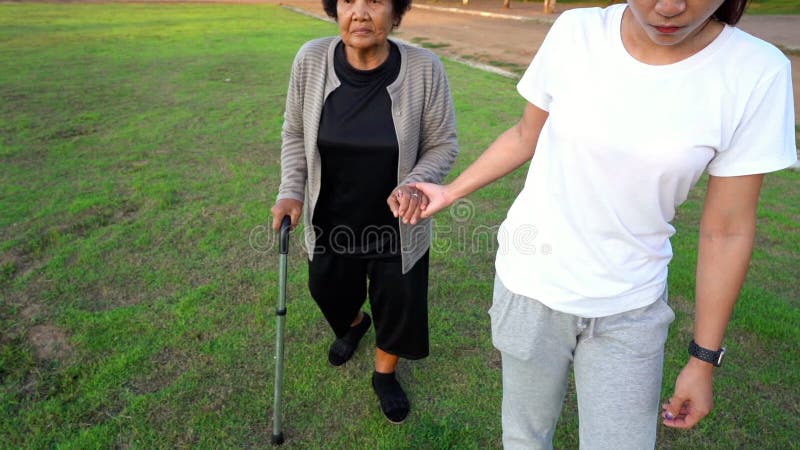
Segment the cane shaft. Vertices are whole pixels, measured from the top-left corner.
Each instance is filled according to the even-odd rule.
[[[281,411],[281,407],[284,361],[284,331],[286,315],[286,300],[287,254],[280,254],[279,269],[279,294],[278,305],[276,311],[276,338],[275,377],[273,415],[273,436],[282,435]]]

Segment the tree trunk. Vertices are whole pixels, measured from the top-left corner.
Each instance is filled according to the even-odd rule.
[[[503,3],[503,7],[506,8],[510,8],[510,0],[504,0]]]

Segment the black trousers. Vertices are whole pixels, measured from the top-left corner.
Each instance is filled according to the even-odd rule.
[[[343,337],[365,302],[368,293],[376,336],[376,346],[385,352],[408,359],[420,359],[429,355],[429,342],[427,300],[429,261],[428,251],[407,274],[403,274],[400,257],[377,259],[364,259],[342,256],[328,252],[315,254],[313,260],[309,261],[309,291],[337,337]]]

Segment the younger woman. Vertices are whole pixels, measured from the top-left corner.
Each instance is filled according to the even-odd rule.
[[[558,18],[517,88],[528,103],[520,121],[502,135],[449,186],[414,183],[430,200],[422,215],[427,217],[532,159],[525,185],[500,228],[493,304],[490,310],[494,345],[502,352],[503,386],[503,440],[506,448],[551,448],[554,429],[561,409],[571,363],[574,369],[578,400],[581,449],[637,449],[654,448],[661,386],[664,345],[674,314],[667,304],[667,267],[672,255],[669,239],[675,230],[669,222],[705,169],[710,176],[701,223],[698,253],[694,339],[688,344],[690,357],[675,384],[674,394],[662,408],[665,426],[692,428],[712,408],[712,374],[721,357],[724,332],[747,271],[754,240],[757,200],[764,173],[786,168],[796,160],[791,74],[789,60],[776,48],[734,27],[744,10],[746,0],[629,0],[627,4],[567,11]]]

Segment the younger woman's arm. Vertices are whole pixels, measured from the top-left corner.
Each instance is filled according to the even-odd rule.
[[[528,103],[520,121],[500,135],[479,158],[460,174],[452,183],[442,186],[429,183],[414,183],[413,185],[427,196],[428,202],[421,215],[423,218],[430,217],[440,210],[445,208],[458,199],[464,197],[519,167],[532,158],[541,131],[548,116],[548,112]]]
[[[722,346],[725,330],[738,297],[749,266],[755,235],[757,202],[764,174],[730,177],[710,177],[700,227],[696,281],[694,340],[699,346],[716,351]],[[712,388],[713,364],[691,357],[676,380],[674,394],[664,406],[664,425],[677,428],[691,428],[710,412],[713,405]]]

